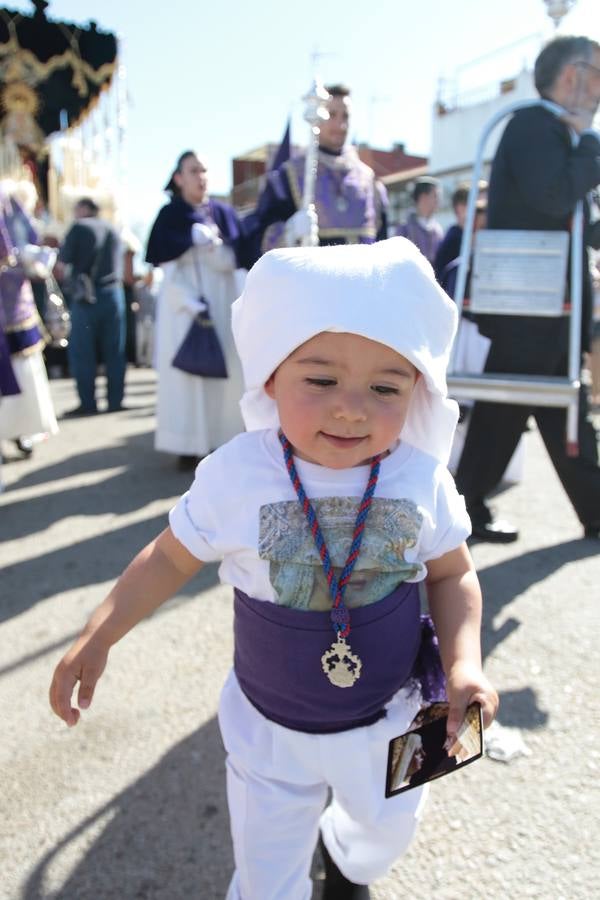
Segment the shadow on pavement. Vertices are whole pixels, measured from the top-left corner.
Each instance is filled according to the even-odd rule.
[[[10,490],[1,497],[0,540],[16,540],[39,534],[61,520],[84,515],[121,515],[141,509],[155,501],[182,495],[192,482],[194,472],[177,472],[170,457],[155,453],[153,446],[153,430],[131,437],[116,446],[73,455],[55,464],[26,472],[16,485],[16,489],[39,485],[104,469],[123,469],[94,484],[69,487],[56,493],[11,501]],[[166,527],[168,520],[165,513],[79,540],[75,531],[70,546],[40,553],[36,556],[17,558],[2,569],[2,602],[0,606],[0,622],[19,614],[44,599],[75,589],[117,578],[139,550]],[[181,592],[188,597],[217,583],[215,566],[208,566]]]
[[[549,719],[549,713],[539,707],[536,692],[530,687],[525,687],[519,690],[499,692],[500,702],[497,718],[500,725],[529,730],[534,730],[544,727]]]
[[[80,630],[71,633],[58,640],[39,649],[34,652],[25,655],[0,668],[0,677],[8,675],[22,667],[34,662],[39,659],[73,643],[79,635]]]
[[[28,469],[26,460],[19,461],[23,468],[23,473],[11,486],[3,497],[3,501],[10,501],[10,491],[38,485],[44,485],[58,480],[117,466],[128,466],[132,471],[139,469],[147,472],[151,471],[160,479],[170,480],[177,486],[182,481],[182,474],[191,480],[191,473],[178,473],[172,461],[173,457],[157,453],[153,446],[154,431],[151,429],[146,432],[132,435],[114,447],[102,447],[96,450],[70,454],[65,459],[47,466],[37,466],[33,469]]]
[[[225,790],[224,753],[216,719],[212,720],[175,746],[148,772],[90,817],[82,822],[40,860],[22,889],[21,900],[42,900],[49,896],[45,885],[54,860],[75,841],[86,843],[86,832],[107,817],[111,818],[100,834],[81,855],[81,860],[62,887],[50,895],[57,900],[186,900],[190,898],[218,899],[225,896],[233,866]]]
[[[512,615],[496,628],[493,620],[504,607],[533,585],[546,579],[565,564],[585,559],[598,553],[597,542],[582,540],[572,540],[567,542],[531,551],[488,567],[479,569],[478,574],[484,597],[482,631],[482,651],[485,658],[501,643],[520,627],[520,621]],[[502,725],[527,729],[536,729],[544,726],[548,720],[548,713],[539,707],[535,691],[528,687],[518,691],[501,692],[498,719]]]
[[[120,472],[109,474],[103,480],[91,484],[68,487],[56,493],[11,501],[9,491],[3,497],[0,527],[0,541],[17,539],[41,532],[54,523],[68,517],[86,515],[95,516],[107,514],[121,515],[141,508],[154,501],[176,496],[187,489],[193,478],[193,472],[178,473],[173,466],[166,468],[151,446],[152,432],[130,438],[118,446],[77,455],[55,465],[25,474],[16,487],[22,488],[107,469],[122,468]]]
[[[0,607],[0,623],[22,613],[41,600],[55,596],[64,592],[116,579],[141,549],[169,524],[165,513],[156,516],[79,541],[74,540],[69,547],[50,551],[5,567],[2,572],[2,603]],[[218,583],[216,565],[207,565],[178,593],[191,598],[201,591]]]
[[[504,607],[533,585],[544,580],[566,564],[589,558],[598,554],[599,546],[597,542],[582,540],[572,540],[567,542],[537,549],[488,567],[477,569],[484,597],[483,618],[483,650],[485,657],[514,630],[521,624],[514,618],[509,619],[497,631],[494,627],[493,620]]]
[[[217,564],[207,564],[189,583],[179,590],[178,595],[156,610],[152,615],[159,616],[171,609],[175,605],[198,597],[205,591],[219,583]],[[77,630],[63,636],[60,640],[44,645],[33,652],[14,660],[0,668],[0,678],[9,674],[20,668],[70,645],[79,636],[80,630]],[[35,599],[30,603],[11,609],[8,604],[6,610],[0,607],[0,623],[14,615],[18,615],[24,609],[35,603]]]
[[[156,389],[157,385],[155,379],[147,379],[143,380],[138,378],[135,382],[127,382],[124,401],[127,405],[127,400],[131,398],[148,397],[149,402],[156,406]]]

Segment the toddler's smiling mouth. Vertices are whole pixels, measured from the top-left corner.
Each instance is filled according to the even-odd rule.
[[[337,447],[341,447],[350,448],[358,445],[366,439],[366,436],[355,436],[357,437],[349,436],[339,436],[324,432],[319,433],[330,443]]]

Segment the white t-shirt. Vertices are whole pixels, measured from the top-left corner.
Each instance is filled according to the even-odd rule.
[[[176,538],[196,557],[204,562],[222,560],[219,572],[221,581],[235,587],[254,598],[302,609],[330,609],[331,603],[319,555],[284,463],[282,448],[275,429],[240,434],[206,458],[198,466],[192,486],[170,512],[170,526]],[[463,501],[448,470],[428,454],[402,442],[381,462],[379,477],[367,521],[360,554],[344,598],[348,608],[369,604],[388,595],[403,581],[422,581],[428,572],[425,563],[457,548],[470,535],[470,523]],[[368,480],[369,465],[337,471],[295,458],[297,472],[316,512],[334,567],[339,574],[349,552],[357,510]]]

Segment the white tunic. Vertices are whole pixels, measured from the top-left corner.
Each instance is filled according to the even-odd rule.
[[[58,430],[51,394],[41,350],[36,349],[32,352],[24,355],[16,354],[11,357],[11,363],[21,393],[2,397],[0,401],[0,440],[27,437],[41,433],[56,434]]]
[[[204,562],[221,560],[220,579],[254,598],[299,608],[330,609],[331,601],[326,583],[320,579],[322,565],[287,470],[276,430],[265,430],[242,434],[199,463],[192,486],[171,511],[169,519],[173,533],[189,552]],[[427,575],[426,561],[438,558],[460,546],[470,533],[470,523],[464,504],[446,467],[424,452],[401,441],[383,460],[355,575],[348,585],[345,603],[352,608],[384,597],[404,581],[422,581]],[[368,481],[369,465],[334,470],[295,457],[295,465],[307,495],[313,500],[333,564],[343,567],[352,538],[356,509]]]
[[[224,244],[217,247],[192,247],[176,260],[162,264],[164,276],[157,304],[156,343],[156,363],[158,378],[156,449],[174,454],[204,456],[244,430],[239,404],[243,389],[241,368],[231,333],[231,305],[236,296],[234,252]],[[172,361],[187,333],[194,314],[194,305],[201,295],[208,301],[212,318],[223,350],[229,375],[228,379],[209,379],[184,373],[172,366]]]

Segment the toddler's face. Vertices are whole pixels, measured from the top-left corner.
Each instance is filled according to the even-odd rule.
[[[387,346],[354,334],[322,332],[295,350],[279,367],[264,386],[267,394],[276,401],[282,428],[299,458],[335,469],[349,468],[367,463],[373,456],[389,449],[397,438],[403,426],[418,375],[416,368],[406,359]]]

